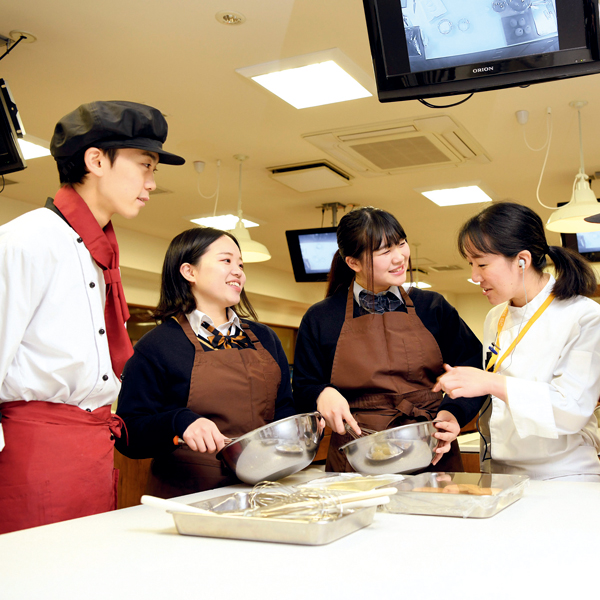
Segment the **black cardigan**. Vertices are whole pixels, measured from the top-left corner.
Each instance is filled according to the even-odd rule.
[[[131,458],[142,458],[155,457],[174,450],[173,439],[175,435],[182,436],[187,427],[201,416],[187,408],[191,373],[195,352],[194,346],[186,336],[181,326],[173,319],[169,319],[143,336],[135,346],[133,355],[126,364],[122,378],[122,386],[118,401],[117,413],[125,422],[127,429],[116,442],[117,449],[123,454]],[[280,342],[273,330],[263,324],[244,320],[264,347],[278,363],[281,371],[281,379],[275,406],[275,421],[296,414],[293,403],[288,362]],[[214,401],[224,401],[221,397]]]
[[[348,290],[344,289],[312,306],[303,317],[298,333],[295,354],[293,380],[294,397],[297,408],[300,412],[308,412],[316,409],[316,400],[325,387],[330,386],[331,373],[336,347],[344,320]],[[444,362],[454,366],[467,366],[482,368],[482,347],[480,341],[460,318],[456,310],[439,293],[411,288],[410,294],[417,315],[436,340],[440,348]],[[452,399],[445,396],[439,410],[447,410],[455,416],[461,426],[466,425],[477,413],[486,397]],[[359,305],[354,300],[354,317],[361,315]],[[407,312],[404,302],[397,310]]]

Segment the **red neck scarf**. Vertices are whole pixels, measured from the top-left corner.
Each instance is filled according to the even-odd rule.
[[[95,262],[102,268],[106,285],[105,320],[112,366],[116,376],[120,377],[126,362],[133,353],[133,348],[125,327],[125,323],[130,316],[124,295],[119,268],[119,248],[111,221],[102,230],[88,206],[78,193],[72,188],[68,186],[60,189],[55,196],[54,203],[69,224],[82,239]]]

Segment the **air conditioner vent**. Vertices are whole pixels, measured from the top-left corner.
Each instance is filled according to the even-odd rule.
[[[350,185],[351,176],[327,161],[318,161],[320,162],[304,163],[267,168],[272,178],[289,187],[297,191],[302,192],[312,191],[342,187]]]
[[[483,148],[455,119],[445,115],[431,117],[415,118],[396,121],[307,134],[302,137],[344,165],[364,176],[378,176],[390,174],[398,174],[412,169],[443,166],[457,166],[470,163],[486,163],[491,161]]]
[[[420,135],[385,141],[354,145],[350,146],[353,150],[384,171],[402,169],[446,162],[451,163],[451,159],[441,151],[425,136]]]

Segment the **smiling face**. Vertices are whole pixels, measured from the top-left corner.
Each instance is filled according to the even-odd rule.
[[[405,283],[409,263],[410,249],[406,240],[402,240],[400,243],[387,246],[385,242],[372,254],[373,264],[373,290],[375,294],[386,290],[393,286],[400,286]],[[349,257],[346,260],[348,266],[356,272],[356,280],[363,288],[368,289],[368,271],[367,258],[364,254],[360,260]]]
[[[479,283],[483,293],[492,305],[497,305],[510,300],[516,306],[523,306],[524,300],[523,276],[517,261],[521,257],[508,258],[498,254],[471,254],[468,250],[465,254],[470,265],[472,273],[471,278],[475,283]]]
[[[101,150],[89,149],[98,151],[94,165],[89,169],[91,174],[98,175],[96,181],[96,194],[92,201],[94,207],[107,223],[114,214],[118,214],[127,219],[137,216],[139,212],[149,199],[150,192],[156,188],[154,176],[159,156],[155,153],[133,148],[119,149],[112,164],[106,155]]]
[[[185,264],[181,266],[181,273],[191,284],[191,290],[196,300],[197,308],[210,316],[218,326],[225,322],[226,309],[239,303],[241,294],[246,280],[240,251],[237,245],[230,237],[223,235],[209,246],[196,265]]]

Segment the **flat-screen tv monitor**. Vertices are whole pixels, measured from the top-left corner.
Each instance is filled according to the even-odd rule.
[[[15,172],[26,168],[26,164],[18,141],[18,137],[22,137],[23,133],[16,105],[13,100],[8,86],[4,80],[0,78],[0,175]]]
[[[319,282],[326,281],[331,265],[334,253],[338,249],[336,233],[338,227],[325,227],[312,229],[292,230],[286,231],[286,236],[295,279],[298,282]]]
[[[562,245],[576,251],[589,261],[592,262],[600,262],[600,231],[596,231],[592,232],[569,234],[561,233]]]
[[[382,102],[447,96],[530,84],[600,72],[600,45],[598,0],[363,0],[379,98]]]

